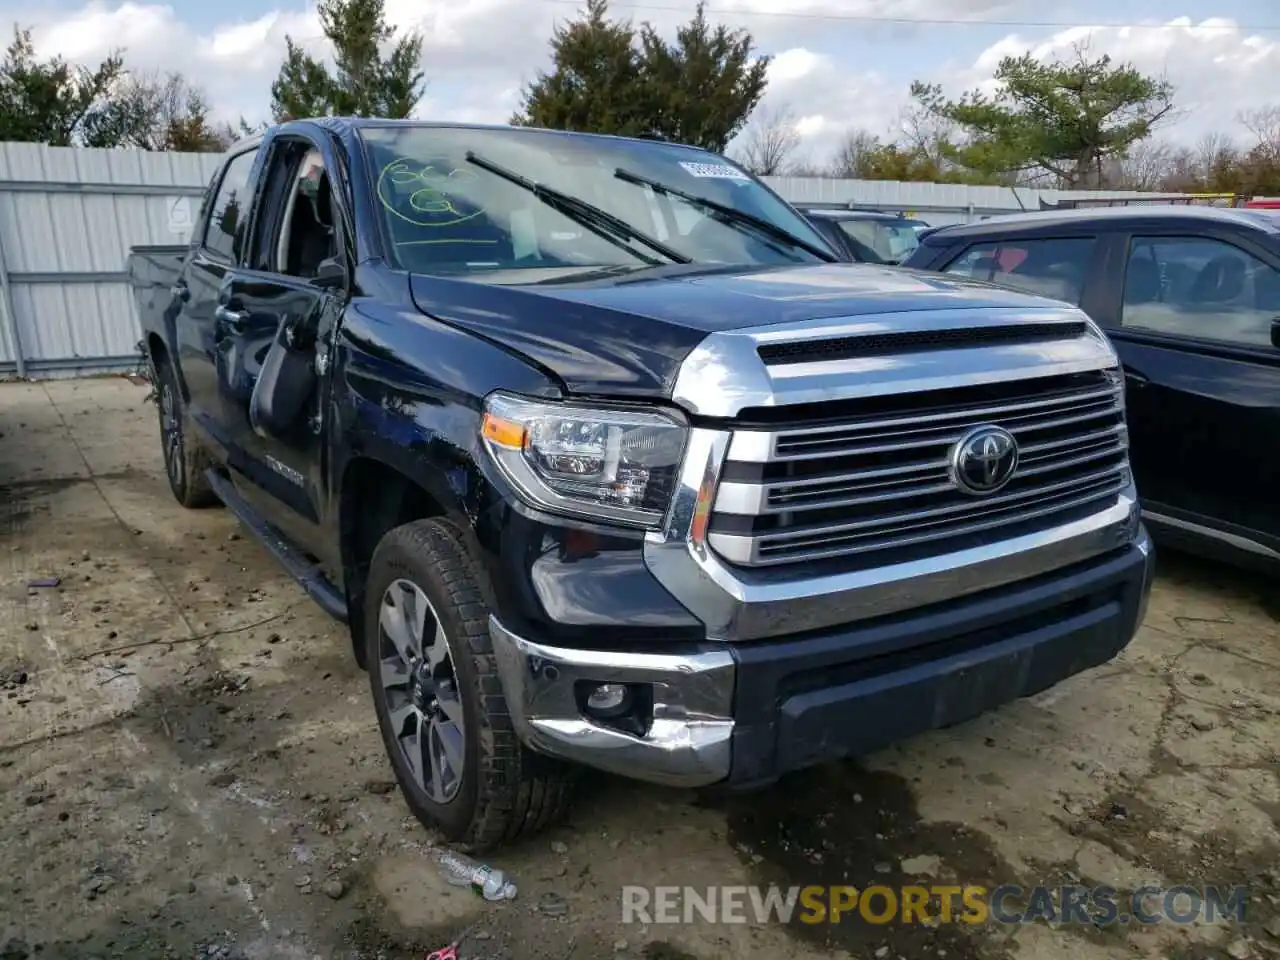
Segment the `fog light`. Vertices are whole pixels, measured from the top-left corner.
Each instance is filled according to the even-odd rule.
[[[631,692],[627,685],[612,683],[603,683],[595,686],[588,695],[586,701],[587,711],[598,716],[615,716],[626,712],[631,707]]]

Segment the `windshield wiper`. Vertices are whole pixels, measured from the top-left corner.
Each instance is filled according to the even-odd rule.
[[[621,168],[616,168],[614,174],[616,178],[635,184],[649,187],[655,191],[684,200],[709,212],[716,218],[731,225],[748,226],[790,246],[801,249],[826,262],[833,262],[838,259],[834,254],[791,233],[787,230],[765,219],[707,198],[681,190]]]
[[[584,200],[539,183],[468,150],[466,157],[467,161],[530,192],[540,200],[612,243],[653,265],[659,262],[650,257],[643,256],[625,244],[626,239],[636,241],[676,263],[690,263],[690,259],[657,239],[649,236],[613,214]]]

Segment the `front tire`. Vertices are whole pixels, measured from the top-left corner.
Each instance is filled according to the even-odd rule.
[[[461,531],[443,520],[417,520],[386,533],[374,553],[368,579],[364,617],[366,657],[375,706],[385,746],[407,804],[421,823],[441,830],[449,840],[477,852],[541,830],[560,819],[567,810],[572,795],[572,767],[528,751],[517,738],[505,701],[488,632],[489,611],[481,585],[483,576],[461,545]]]
[[[196,509],[215,505],[218,501],[204,475],[211,463],[197,439],[189,432],[189,418],[178,386],[175,372],[167,357],[160,357],[155,364],[157,379],[155,386],[164,464],[170,488],[176,500],[184,507]]]

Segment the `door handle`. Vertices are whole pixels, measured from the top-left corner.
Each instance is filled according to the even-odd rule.
[[[185,281],[179,280],[172,286],[170,291],[172,296],[185,303],[190,299],[190,289]]]
[[[240,310],[234,310],[224,305],[218,305],[215,311],[215,317],[218,322],[230,328],[237,333],[244,332],[249,322],[249,312]]]

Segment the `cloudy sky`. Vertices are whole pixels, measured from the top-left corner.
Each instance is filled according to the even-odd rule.
[[[913,78],[937,81],[956,94],[989,77],[1000,57],[1025,51],[1048,58],[1087,38],[1093,49],[1167,76],[1177,87],[1182,116],[1165,136],[1190,142],[1208,131],[1241,132],[1234,119],[1240,110],[1280,100],[1280,3],[1274,0],[1071,0],[1055,4],[1025,0],[710,0],[711,17],[752,32],[761,51],[774,57],[766,105],[793,112],[804,136],[803,154],[821,163],[849,126],[890,133]],[[318,54],[326,48],[312,7],[303,0],[243,0],[95,1],[84,6],[60,0],[54,4],[10,9],[9,18],[33,27],[39,51],[90,64],[114,47],[124,47],[129,64],[142,69],[178,69],[205,89],[221,117],[266,118],[270,84],[278,70],[287,34]],[[429,84],[420,115],[433,118],[504,123],[518,102],[521,88],[549,60],[546,41],[555,23],[575,16],[578,0],[386,0],[393,24],[420,29],[424,36],[424,64]],[[614,14],[650,21],[667,32],[691,14],[695,0],[614,0]]]

